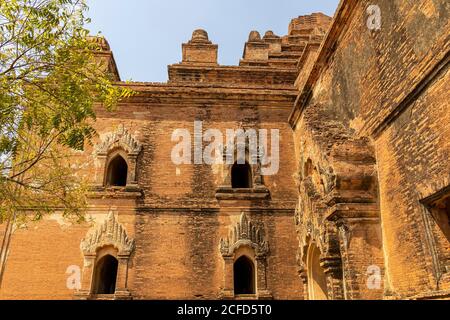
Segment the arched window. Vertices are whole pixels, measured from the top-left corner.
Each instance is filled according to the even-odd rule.
[[[273,298],[267,286],[266,270],[267,256],[269,253],[269,245],[265,237],[265,229],[262,223],[249,220],[245,212],[242,212],[239,220],[231,228],[229,236],[220,240],[220,251],[224,260],[224,286],[222,290],[222,297],[226,299],[233,299],[240,295],[252,295],[259,299],[268,299]]]
[[[255,294],[255,270],[253,262],[246,256],[242,256],[236,260],[234,264],[234,292],[236,295],[243,294]]]
[[[122,156],[118,155],[116,157],[112,159],[108,167],[107,174],[107,181],[106,181],[108,186],[126,186],[127,182],[128,166],[126,162]]]
[[[315,244],[311,244],[308,253],[308,282],[309,300],[327,300],[327,290],[326,275],[323,269],[320,265],[320,251]]]
[[[106,255],[97,262],[95,268],[95,272],[93,294],[115,294],[116,283],[118,264],[118,260],[114,257],[110,255]]]
[[[434,194],[423,200],[422,201],[430,212],[435,221],[437,225],[441,230],[449,242],[450,240],[450,186],[448,186],[437,194]]]
[[[252,188],[252,176],[251,167],[247,162],[244,164],[240,164],[236,163],[232,166],[231,173],[231,178],[232,188]]]

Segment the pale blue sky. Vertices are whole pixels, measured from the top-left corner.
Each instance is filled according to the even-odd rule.
[[[181,44],[190,39],[193,30],[203,27],[209,34],[210,40],[219,45],[219,63],[223,65],[236,65],[241,57],[244,44],[251,30],[258,30],[262,35],[268,30],[272,30],[279,35],[283,35],[287,33],[288,24],[292,18],[314,12],[322,12],[332,17],[340,0],[151,0],[87,0],[90,7],[89,16],[93,20],[89,28],[94,35],[99,31],[107,38],[112,48],[121,76],[123,80],[167,82],[167,65],[177,63],[181,60]]]

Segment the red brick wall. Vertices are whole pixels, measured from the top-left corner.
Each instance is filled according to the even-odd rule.
[[[144,145],[138,161],[138,182],[144,193],[143,199],[131,200],[108,198],[91,200],[88,215],[101,220],[110,209],[118,213],[120,223],[125,225],[128,235],[136,239],[136,248],[129,265],[128,288],[136,299],[214,299],[220,296],[224,276],[223,261],[219,248],[220,238],[226,237],[243,210],[249,212],[250,219],[264,223],[270,251],[267,261],[267,276],[268,288],[276,299],[299,299],[303,297],[294,254],[296,246],[293,212],[297,195],[292,175],[294,171],[293,141],[289,126],[286,121],[294,97],[293,90],[278,98],[269,95],[259,96],[250,90],[240,93],[242,100],[228,99],[226,94],[208,99],[208,90],[204,90],[206,98],[196,95],[206,101],[200,103],[185,90],[182,97],[172,99],[170,93],[165,93],[156,99],[152,93],[148,95],[145,102],[122,103],[114,113],[98,112],[96,127],[99,135],[94,144],[108,133],[115,131],[119,124],[123,124],[128,131]],[[207,165],[181,165],[179,175],[171,159],[171,151],[175,143],[171,141],[172,131],[178,128],[188,128],[193,133],[193,120],[204,120],[204,128],[235,129],[242,120],[259,128],[280,129],[280,170],[277,175],[265,178],[264,182],[271,192],[271,199],[263,202],[247,201],[228,201],[219,203],[215,198],[215,188],[222,183],[220,171]],[[84,259],[79,245],[89,229],[87,225],[60,226],[56,221],[46,220],[14,233],[0,298],[72,298],[73,291],[66,289],[66,270],[69,265],[82,265]],[[105,173],[97,167],[99,160],[93,155],[93,147],[87,146],[85,152],[74,155],[82,166],[80,174],[92,181]]]

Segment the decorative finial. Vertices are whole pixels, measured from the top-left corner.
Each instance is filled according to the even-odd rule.
[[[265,34],[263,38],[265,39],[270,38],[279,38],[279,36],[275,35],[273,31],[272,30],[268,30]]]
[[[249,35],[248,42],[257,42],[261,41],[261,37],[259,32],[254,30],[252,31],[251,31]]]
[[[198,43],[209,43],[208,33],[204,30],[202,29],[198,29],[193,32],[191,42]]]

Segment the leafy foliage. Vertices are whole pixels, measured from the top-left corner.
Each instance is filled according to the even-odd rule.
[[[114,84],[112,75],[108,75],[102,61],[94,58],[96,51],[101,50],[99,43],[90,38],[84,26],[90,21],[86,16],[87,6],[84,0],[9,0],[0,2],[0,219],[8,216],[33,212],[36,219],[45,213],[60,210],[67,216],[74,215],[81,219],[86,202],[86,184],[77,173],[78,169],[70,155],[73,150],[82,150],[96,133],[92,125],[95,120],[95,108],[100,105],[111,111],[121,98],[130,96],[132,92]]]

